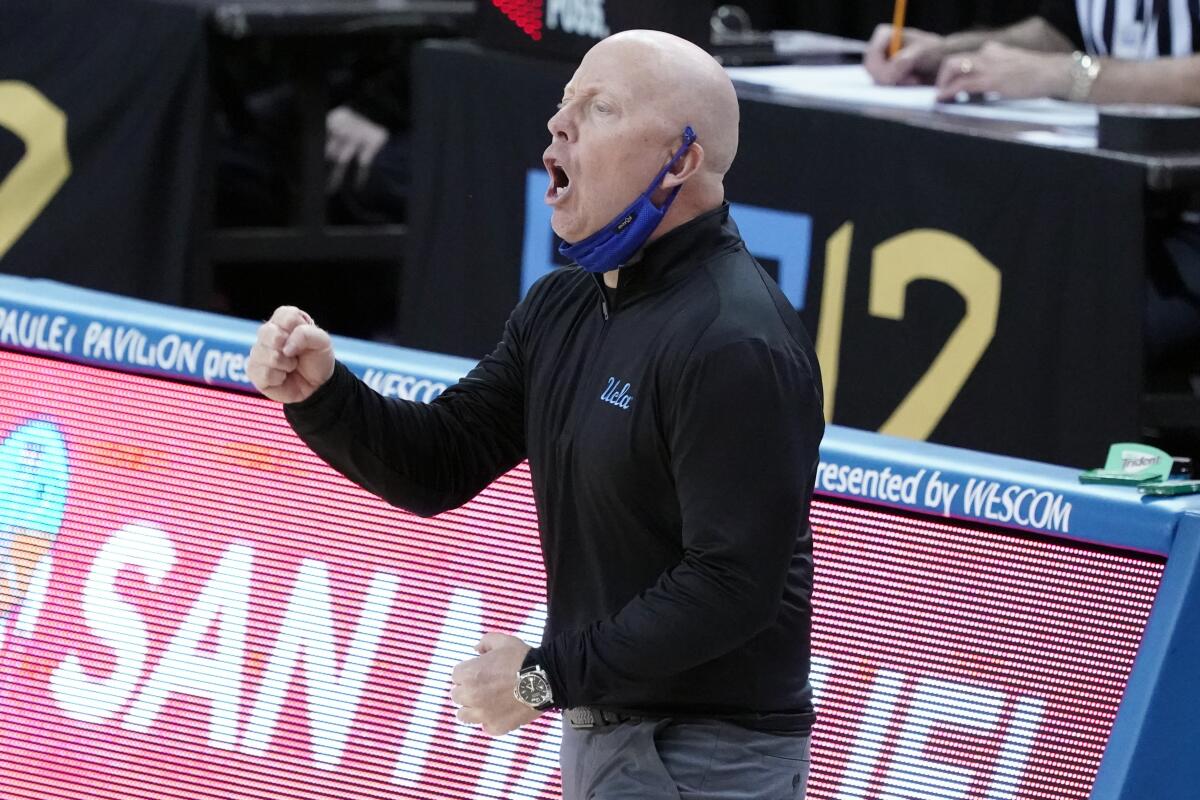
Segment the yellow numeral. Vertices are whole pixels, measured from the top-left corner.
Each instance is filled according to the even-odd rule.
[[[999,270],[963,239],[938,230],[912,230],[878,245],[873,252],[869,310],[873,316],[896,320],[903,320],[907,287],[915,281],[925,279],[943,282],[956,290],[966,303],[964,316],[926,372],[879,430],[883,433],[921,440],[928,438],[960,391],[995,335],[1000,300],[1001,278]]]
[[[28,228],[70,175],[71,170],[66,141],[67,118],[63,111],[30,85],[16,81],[0,81],[0,125],[10,130],[23,141],[26,153],[0,184],[0,260]]]
[[[827,240],[822,296],[816,341],[817,357],[821,368],[824,391],[824,414],[827,423],[833,421],[839,370],[841,341],[849,258],[853,235],[853,224],[847,221]]]

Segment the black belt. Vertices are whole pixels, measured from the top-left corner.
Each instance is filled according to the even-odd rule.
[[[613,725],[631,721],[638,721],[644,718],[636,714],[586,706],[581,706],[564,710],[564,719],[573,729],[588,729]]]
[[[592,706],[581,706],[564,710],[563,715],[565,722],[575,729],[591,729],[617,725],[623,723],[667,718],[681,722],[690,721],[723,721],[751,730],[788,736],[809,736],[815,719],[814,712],[776,712],[737,714],[670,712],[650,712],[604,708]]]

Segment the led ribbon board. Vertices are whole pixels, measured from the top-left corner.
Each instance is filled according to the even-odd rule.
[[[0,394],[0,545],[8,568],[0,633],[0,797],[25,800],[52,798],[549,798],[557,796],[558,721],[550,714],[518,733],[493,740],[454,721],[448,673],[486,630],[502,630],[536,641],[545,617],[544,582],[528,470],[520,466],[462,508],[427,521],[390,507],[335,474],[295,439],[274,402],[202,383],[203,375],[148,375],[3,339],[11,314],[65,314],[81,333],[93,323],[134,326],[151,344],[170,334],[172,310],[141,304],[138,318],[90,319],[71,304],[81,293],[63,289],[62,310],[18,305],[0,286]],[[1115,797],[1123,769],[1110,752],[1136,660],[1165,658],[1156,604],[1169,588],[1178,500],[1145,509],[1112,488],[1075,486],[1064,471],[832,428],[825,443],[813,510],[816,574],[813,675],[819,711],[809,798],[876,800]],[[462,362],[430,359],[414,370],[350,345],[352,369],[443,382]],[[253,330],[185,313],[177,319],[217,326],[174,333],[207,349],[225,335],[222,353],[248,349]],[[1122,753],[1136,753],[1139,741],[1123,733]]]

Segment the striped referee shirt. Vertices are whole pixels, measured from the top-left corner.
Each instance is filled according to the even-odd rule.
[[[1083,50],[1094,55],[1141,60],[1167,56],[1184,56],[1200,52],[1200,0],[1043,0],[1039,14]]]

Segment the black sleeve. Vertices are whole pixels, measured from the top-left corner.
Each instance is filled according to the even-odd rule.
[[[429,404],[382,397],[338,363],[332,377],[305,401],[285,406],[285,416],[295,431],[315,453],[346,477],[389,503],[423,516],[432,516],[467,502],[496,478],[525,459],[523,360],[521,356],[519,306],[510,318],[499,346],[457,383]]]
[[[743,341],[718,347],[686,370],[677,392],[679,400],[666,435],[682,518],[683,559],[613,616],[555,637],[536,654],[554,680],[557,702],[576,705],[615,687],[670,676],[717,658],[744,643],[774,622],[783,600],[785,582],[794,549],[807,524],[807,505],[823,424],[817,392],[806,365],[792,353],[782,353],[761,341]]]
[[[1078,48],[1083,49],[1083,38],[1074,0],[1040,0],[1038,14],[1060,33],[1067,38]]]

